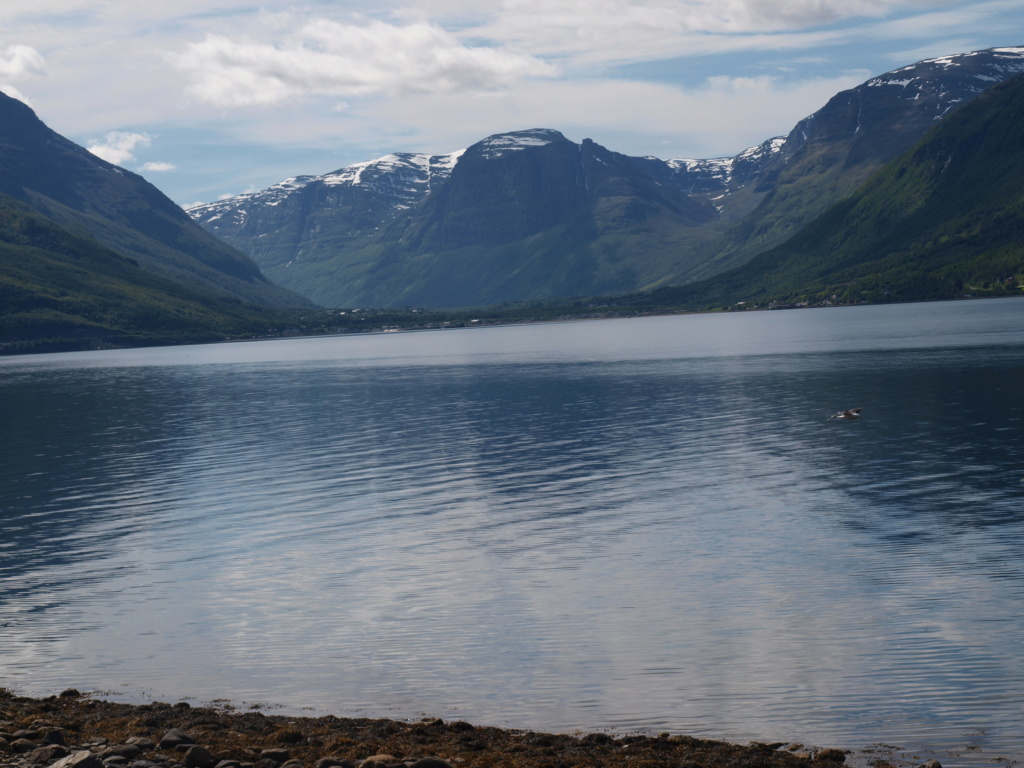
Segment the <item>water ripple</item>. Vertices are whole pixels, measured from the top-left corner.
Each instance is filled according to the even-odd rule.
[[[436,348],[433,362],[403,347],[397,358],[322,355],[298,360],[285,344],[264,347],[283,359],[253,360],[255,346],[229,350],[246,361],[173,364],[168,352],[141,352],[146,365],[0,368],[0,401],[11,405],[0,472],[0,649],[5,684],[39,694],[70,686],[122,690],[128,696],[255,699],[343,713],[432,714],[536,728],[672,730],[733,739],[804,740],[851,747],[885,739],[944,754],[962,748],[968,732],[976,749],[957,763],[981,765],[996,752],[1024,753],[1017,728],[1024,714],[1024,666],[1018,648],[1024,613],[1024,579],[1018,565],[1024,533],[1023,349],[1010,346],[873,350],[833,355],[797,344],[787,353],[708,354],[707,337],[690,349],[670,335],[644,341],[647,359],[612,344],[603,359],[557,359],[542,350],[523,360],[500,350],[471,363]],[[865,419],[848,425],[825,419],[844,405],[865,405]],[[590,356],[599,347],[575,326],[560,326]],[[455,337],[438,333],[415,343],[450,350]],[[634,328],[671,329],[664,321]]]

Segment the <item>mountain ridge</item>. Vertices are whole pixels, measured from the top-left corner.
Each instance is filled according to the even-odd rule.
[[[965,295],[1016,295],[1024,284],[1024,198],[1019,181],[1024,175],[1024,78],[1023,74],[997,84],[935,125],[917,145],[886,165],[855,193],[831,207],[786,242],[759,255],[745,265],[698,283],[655,292],[651,300],[695,306],[705,305],[762,304],[770,300],[786,303],[849,303],[959,298]]]
[[[498,133],[460,152],[443,155],[409,155],[421,169],[424,157],[444,158],[444,173],[408,172],[404,180],[385,167],[388,156],[320,176],[290,180],[257,193],[189,208],[188,213],[203,227],[253,256],[271,278],[324,304],[382,306],[452,306],[642,290],[697,281],[742,264],[792,236],[827,207],[853,191],[884,164],[914,144],[932,124],[991,85],[1024,70],[1024,48],[996,48],[921,61],[872,78],[831,98],[822,108],[797,123],[786,137],[773,137],[730,158],[664,160],[620,155],[587,139],[577,145],[550,128]],[[567,159],[574,152],[614,174],[592,190]],[[367,171],[379,181],[392,176],[390,184],[362,184]],[[549,156],[550,165],[528,159]],[[475,163],[476,176],[464,170]]]

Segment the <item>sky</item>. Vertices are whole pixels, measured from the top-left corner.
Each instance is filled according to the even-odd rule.
[[[614,151],[669,159],[729,157],[772,136],[783,135],[837,93],[884,72],[928,58],[992,47],[1024,45],[1024,0],[371,0],[302,0],[256,4],[246,0],[3,0],[0,10],[0,90],[29,104],[48,126],[109,161],[143,175],[177,203],[187,205],[261,189],[294,175],[321,174],[397,151],[446,154],[496,133],[531,128],[555,128],[577,143],[588,137]]]

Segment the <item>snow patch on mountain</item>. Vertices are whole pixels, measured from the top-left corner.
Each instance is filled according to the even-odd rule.
[[[531,129],[527,130],[497,134],[490,136],[474,145],[484,159],[493,159],[501,156],[509,152],[515,152],[559,142],[568,141],[559,131],[548,129]]]
[[[317,176],[301,176],[289,178],[260,191],[238,195],[214,202],[189,206],[185,210],[194,219],[202,224],[208,224],[228,216],[237,227],[243,225],[247,217],[245,206],[262,207],[277,207],[301,190],[314,185],[330,188],[348,187],[365,189],[388,199],[396,209],[406,209],[423,197],[439,182],[447,179],[465,149],[444,155],[432,155],[412,153],[394,153],[369,161],[360,162],[329,173]]]
[[[742,186],[750,175],[766,163],[782,152],[786,142],[786,137],[779,136],[767,140],[758,145],[746,149],[732,157],[705,159],[673,159],[664,161],[673,172],[674,177],[679,185],[697,191],[697,187],[704,187],[706,191],[729,190],[736,186]],[[683,183],[683,177],[691,180],[689,184]]]
[[[1024,71],[1024,47],[1006,47],[940,57],[917,62],[911,65],[894,70],[867,81],[865,85],[869,87],[900,86],[907,90],[911,85],[915,91],[927,83],[936,70],[947,72],[963,68],[967,76],[985,83],[997,82]],[[986,71],[971,74],[969,70],[986,61]],[[978,85],[975,91],[979,92],[986,89],[988,85]]]

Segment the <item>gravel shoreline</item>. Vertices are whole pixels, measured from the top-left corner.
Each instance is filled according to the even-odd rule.
[[[95,699],[72,690],[42,699],[19,696],[0,688],[0,765],[4,768],[364,768],[597,768],[616,766],[630,768],[836,768],[845,762],[847,753],[834,749],[810,749],[798,744],[752,744],[744,746],[677,735],[554,734],[476,726],[466,722],[432,719],[410,722],[382,719],[268,715],[256,710],[238,711],[230,706],[194,707],[186,703],[122,704]],[[891,765],[879,759],[871,762],[880,768]]]

